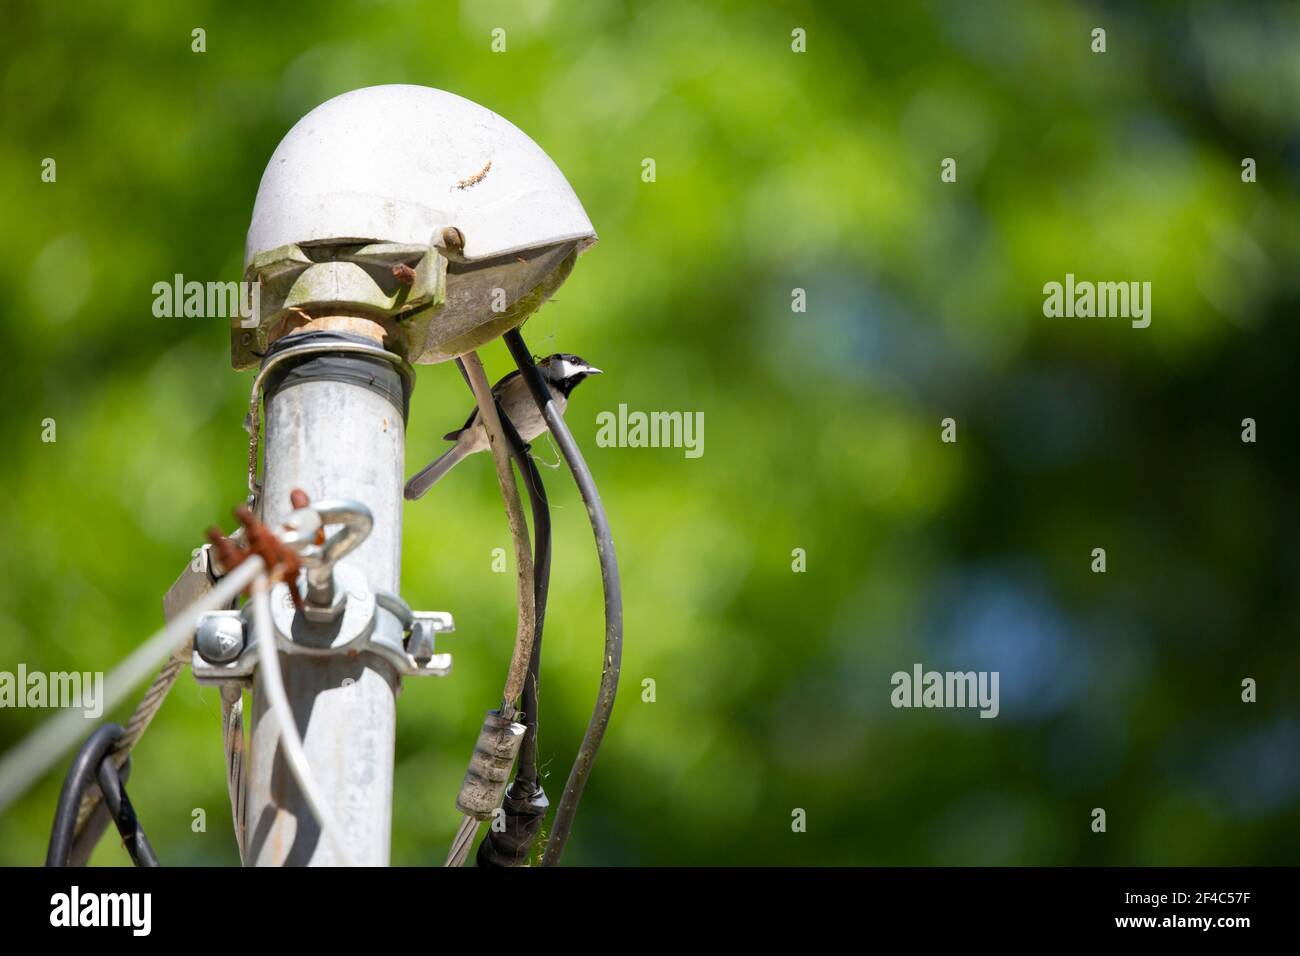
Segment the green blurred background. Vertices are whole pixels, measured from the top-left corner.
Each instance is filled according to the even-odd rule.
[[[627,626],[622,695],[575,828],[567,860],[587,864],[1223,864],[1300,862],[1300,661],[1298,657],[1296,459],[1300,6],[1284,4],[615,2],[7,3],[0,41],[0,389],[0,669],[107,670],[161,623],[161,598],[203,533],[243,498],[247,373],[232,373],[221,320],[154,318],[153,282],[239,278],[245,231],[262,168],[289,126],[329,96],[374,83],[413,83],[448,89],[495,110],[533,136],[568,176],[602,238],[524,331],[534,352],[576,351],[610,373],[579,389],[568,415],[609,507],[623,573]],[[484,711],[496,703],[513,633],[514,579],[490,567],[509,537],[488,457],[466,463],[405,515],[404,594],[413,606],[455,613],[452,677],[407,683],[400,700],[392,858],[396,864],[441,863],[458,820],[452,803]],[[165,864],[236,864],[222,764],[218,695],[184,675],[136,754],[130,794]],[[556,553],[543,673],[541,750],[554,803],[591,709],[601,660],[600,579],[584,511],[564,471],[552,471]],[[1002,714],[890,708],[890,675],[919,661],[936,670],[1000,670]],[[1070,272],[1082,279],[1153,282],[1152,324],[1043,318],[1041,286]],[[596,447],[596,415],[618,407],[704,412],[706,453]],[[471,402],[454,366],[421,367],[409,425],[408,474],[430,458]],[[61,770],[0,818],[0,863],[38,864],[44,853]],[[0,749],[14,744],[49,712],[0,711]],[[498,342],[483,353],[494,380],[511,366]],[[128,862],[110,836],[94,862]],[[942,418],[958,420],[958,443],[939,442]],[[958,159],[958,182],[940,183],[942,158]],[[1093,547],[1107,549],[1108,573],[1089,572]],[[1091,808],[1107,809],[1108,833],[1091,833]],[[1241,703],[1242,678],[1259,681],[1259,702]],[[57,183],[41,183],[42,158],[57,159]],[[1241,182],[1242,158],[1257,160],[1259,182]],[[1244,417],[1258,421],[1258,443],[1240,440]],[[1107,53],[1089,50],[1096,26],[1107,29]],[[207,30],[207,52],[190,52],[193,28]],[[207,832],[191,833],[192,809],[207,810]],[[40,441],[44,418],[57,419],[57,443]],[[807,53],[791,52],[793,28],[807,30]],[[807,313],[791,312],[793,288],[807,290]],[[807,549],[807,572],[791,572],[793,548]],[[807,833],[791,832],[793,809],[807,810]],[[490,51],[494,27],[506,29],[507,52]],[[657,182],[642,182],[642,159],[656,160]]]

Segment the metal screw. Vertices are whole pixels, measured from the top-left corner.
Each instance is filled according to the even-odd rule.
[[[210,663],[216,664],[227,663],[238,658],[245,646],[244,628],[241,619],[229,616],[212,616],[204,619],[199,625],[196,635],[196,648],[201,656]]]

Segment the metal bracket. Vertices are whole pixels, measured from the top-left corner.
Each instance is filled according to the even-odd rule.
[[[236,369],[253,367],[285,322],[304,315],[355,314],[382,316],[393,320],[404,333],[403,353],[412,361],[425,351],[429,325],[446,300],[447,259],[436,245],[423,246],[392,243],[338,243],[310,245],[288,245],[256,255],[246,270],[246,280],[259,282],[259,313],[256,327],[248,328],[233,320],[231,331],[232,363]]]
[[[215,583],[210,545],[205,544],[196,550],[193,558],[164,595],[163,604],[165,621],[169,622],[178,614],[184,610],[213,588]]]
[[[286,582],[275,585],[270,596],[273,629],[280,653],[319,656],[341,653],[351,656],[372,652],[386,661],[402,676],[444,676],[451,671],[452,654],[435,652],[436,635],[455,631],[453,616],[447,612],[414,612],[396,595],[371,590],[360,571],[345,564],[335,568],[337,588],[347,596],[340,617],[331,621],[313,621],[295,609]],[[199,618],[196,633],[204,629],[205,623],[221,617],[237,621],[243,633],[243,647],[236,658],[224,662],[205,659],[197,642],[191,658],[192,671],[197,682],[204,685],[250,682],[257,665],[259,651],[250,618],[251,605],[239,610],[210,611]]]

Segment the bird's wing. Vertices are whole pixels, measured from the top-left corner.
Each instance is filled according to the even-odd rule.
[[[504,388],[514,379],[520,376],[520,371],[516,369],[504,376],[493,386],[492,393],[499,401]],[[456,441],[462,433],[469,429],[478,414],[478,409],[476,405],[471,411],[464,425],[461,429],[450,432],[443,436],[445,440]]]
[[[519,377],[521,373],[518,369],[515,369],[505,375],[494,385],[492,390],[493,394],[499,398],[504,390],[510,382]]]

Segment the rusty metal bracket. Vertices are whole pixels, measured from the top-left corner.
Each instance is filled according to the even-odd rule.
[[[447,259],[437,245],[424,246],[395,243],[342,243],[286,246],[256,255],[246,270],[245,280],[259,283],[257,326],[251,329],[232,321],[231,334],[232,363],[236,369],[253,367],[271,344],[303,319],[336,315],[353,315],[389,320],[398,333],[394,348],[411,361],[425,353],[430,323],[446,301]]]

